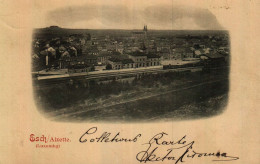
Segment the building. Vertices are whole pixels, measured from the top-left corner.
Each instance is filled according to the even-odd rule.
[[[185,49],[183,48],[175,48],[174,51],[174,58],[180,60],[181,59],[182,60],[184,56],[185,53]]]
[[[71,73],[76,73],[87,72],[91,71],[91,67],[85,64],[78,63],[80,64],[70,65],[68,67],[68,72]]]
[[[131,59],[125,59],[115,58],[111,58],[108,60],[109,64],[111,64],[113,70],[122,69],[131,68],[135,68],[135,65],[133,60]]]
[[[153,54],[147,54],[143,52],[137,51],[130,54],[127,55],[129,56],[123,56],[123,55],[116,57],[112,57],[108,59],[108,63],[111,64],[112,68],[112,69],[116,70],[117,69],[136,68],[148,67],[152,66],[156,66],[160,65],[160,56]]]
[[[160,56],[152,54],[148,54],[147,57],[146,65],[147,67],[152,66],[156,66],[160,65]]]
[[[123,68],[134,68],[134,61],[131,59],[124,59],[123,58],[122,63]]]
[[[103,64],[108,64],[108,59],[112,58],[111,57],[111,54],[107,52],[100,52],[98,56],[97,54],[97,62]]]
[[[136,51],[128,55],[129,58],[133,60],[135,64],[135,68],[146,67],[147,55],[145,53],[138,51]]]
[[[217,67],[221,66],[225,64],[227,64],[227,62],[224,56],[217,52],[213,52],[215,53],[205,54],[201,55],[200,57],[203,61],[204,59],[205,67]]]
[[[153,54],[146,53],[138,51],[137,51],[135,52],[134,52],[128,55],[130,59],[132,59],[133,60],[135,64],[135,68],[145,67],[154,66],[160,65],[160,56]]]
[[[71,66],[79,64],[87,65],[91,67],[92,66],[96,65],[97,63],[97,56],[86,55],[84,56],[70,57],[60,58],[58,62],[59,64],[59,68],[62,69],[69,68]]]

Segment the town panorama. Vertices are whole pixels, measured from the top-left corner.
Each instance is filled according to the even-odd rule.
[[[230,58],[229,35],[227,31],[217,31],[203,30],[199,31],[183,30],[154,30],[145,25],[135,30],[105,30],[83,29],[67,29],[55,26],[34,30],[32,46],[32,74],[36,103],[46,116],[54,120],[85,121],[148,121],[180,119],[193,119],[212,116],[221,113],[226,105],[228,97],[228,86]]]

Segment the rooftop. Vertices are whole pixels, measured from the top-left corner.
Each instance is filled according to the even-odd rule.
[[[144,53],[139,51],[136,51],[130,54],[128,55],[135,56],[148,56]]]
[[[113,58],[108,59],[113,62],[122,62],[124,64],[133,63],[135,62],[131,59],[127,59]]]
[[[219,58],[223,58],[224,56],[219,53],[215,52],[217,53],[214,53],[206,54],[204,55],[210,58],[216,58],[214,59]]]
[[[75,60],[80,61],[90,59],[97,59],[97,56],[91,55],[82,55],[84,56],[71,57],[71,60]]]
[[[123,59],[122,62],[124,64],[134,63],[135,62],[131,59]]]
[[[159,58],[161,57],[155,54],[147,54],[147,56],[146,54],[147,58]]]
[[[116,62],[121,62],[122,60],[122,59],[111,57],[113,58],[108,59],[109,61]]]

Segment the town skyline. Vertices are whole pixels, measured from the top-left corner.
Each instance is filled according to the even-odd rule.
[[[39,27],[35,27],[34,30],[41,29],[43,29],[53,27],[57,27],[63,29],[80,30],[118,30],[135,31],[140,31],[144,30],[139,27],[135,28],[75,28],[63,27],[58,25],[52,24],[54,25]],[[226,29],[220,29],[216,30],[212,29],[162,29],[148,28],[149,31],[229,31]],[[145,23],[144,25],[146,25]]]

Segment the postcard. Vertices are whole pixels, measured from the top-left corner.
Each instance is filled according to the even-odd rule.
[[[1,120],[0,163],[14,164],[21,163],[39,164],[44,163],[59,164],[84,163],[97,164],[106,163],[110,164],[167,163],[179,164],[184,163],[222,163],[239,164],[245,163],[256,164],[260,163],[259,152],[259,91],[258,51],[259,43],[258,2],[254,0],[248,1],[214,0],[208,1],[198,0],[194,1],[162,0],[135,0],[131,1],[123,0],[79,0],[75,1],[63,0],[47,0],[6,1],[2,0],[0,4],[1,36],[1,96]]]

